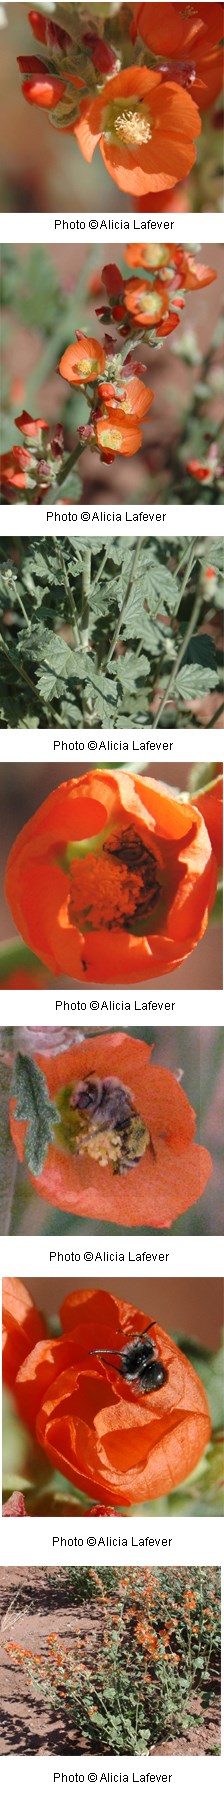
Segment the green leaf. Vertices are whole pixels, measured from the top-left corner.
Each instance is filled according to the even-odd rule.
[[[50,1099],[45,1078],[35,1061],[25,1055],[18,1053],[15,1062],[12,1080],[12,1093],[16,1100],[14,1111],[16,1120],[28,1123],[25,1140],[25,1155],[27,1163],[35,1176],[39,1176],[47,1153],[49,1144],[54,1138],[54,1128],[60,1117],[55,1105]]]
[[[207,669],[200,664],[190,664],[182,665],[175,682],[175,688],[182,698],[186,700],[191,700],[205,694],[209,694],[212,689],[217,687],[217,671],[211,668]]]

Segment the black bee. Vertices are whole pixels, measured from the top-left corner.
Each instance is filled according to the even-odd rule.
[[[142,1335],[136,1336],[133,1340],[126,1343],[117,1356],[121,1362],[119,1367],[113,1365],[111,1369],[118,1371],[129,1384],[134,1385],[136,1389],[144,1394],[160,1389],[167,1381],[167,1370],[159,1359],[155,1342],[149,1337],[148,1330],[154,1326],[154,1322],[149,1322]],[[95,1353],[104,1358],[105,1354],[116,1352],[115,1348],[93,1348],[90,1357]],[[106,1359],[103,1363],[109,1363]]]

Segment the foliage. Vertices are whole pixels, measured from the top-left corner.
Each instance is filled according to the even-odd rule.
[[[160,718],[164,726],[203,725],[205,700],[214,694],[214,715],[222,693],[223,677],[221,630],[223,599],[223,554],[221,541],[111,538],[105,542],[98,536],[91,539],[2,539],[0,554],[1,627],[0,718],[4,727],[102,727],[108,721],[112,727],[130,728],[132,723],[155,726]]]
[[[22,1649],[19,1644],[8,1642],[5,1648],[13,1665],[22,1667],[32,1691],[62,1717],[65,1733],[69,1726],[85,1740],[86,1749],[116,1755],[147,1753],[164,1735],[168,1743],[173,1734],[180,1736],[195,1724],[202,1723],[206,1704],[220,1695],[220,1574],[217,1568],[164,1568],[156,1570],[129,1568],[106,1570],[95,1566],[89,1574],[89,1583],[84,1569],[64,1574],[74,1606],[74,1622],[71,1651],[66,1644],[66,1625],[64,1635],[54,1633],[47,1637],[47,1651],[34,1656],[29,1648]],[[87,1640],[87,1625],[78,1624],[77,1613],[80,1597],[90,1599],[92,1606],[91,1632]],[[97,1612],[96,1629],[94,1634],[94,1604]]]
[[[51,1102],[45,1077],[34,1060],[19,1051],[16,1056],[13,1074],[13,1091],[16,1095],[15,1114],[16,1120],[28,1122],[25,1142],[26,1158],[34,1174],[38,1176],[42,1169],[43,1162],[50,1143],[54,1138],[54,1127],[60,1118],[56,1105]]]

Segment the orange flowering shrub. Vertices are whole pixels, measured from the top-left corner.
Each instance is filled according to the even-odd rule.
[[[115,1221],[127,1227],[149,1225],[155,1228],[169,1228],[173,1220],[195,1203],[203,1192],[211,1171],[211,1158],[206,1149],[194,1143],[195,1114],[180,1084],[171,1071],[149,1064],[151,1049],[141,1040],[134,1041],[131,1035],[103,1033],[50,1057],[41,1052],[36,1061],[45,1078],[48,1092],[58,1111],[58,1125],[38,1173],[32,1170],[32,1159],[26,1151],[27,1125],[17,1108],[16,1078],[11,1110],[11,1131],[20,1162],[27,1157],[31,1180],[39,1195],[49,1202],[71,1213],[105,1221]]]
[[[61,1733],[73,1728],[80,1753],[83,1746],[97,1753],[144,1755],[152,1753],[164,1737],[168,1753],[172,1735],[179,1736],[195,1729],[197,1753],[201,1753],[201,1729],[206,1711],[209,1681],[209,1735],[211,1743],[212,1697],[216,1706],[220,1690],[220,1573],[218,1568],[194,1567],[194,1602],[192,1614],[187,1613],[185,1598],[191,1579],[190,1568],[168,1567],[150,1571],[146,1568],[104,1568],[70,1568],[43,1573],[45,1597],[48,1584],[49,1608],[63,1606],[64,1616],[63,1632],[48,1635],[39,1655],[13,1641],[6,1642],[5,1651],[12,1667],[22,1669],[33,1696],[39,1695],[47,1708],[51,1707],[57,1738],[57,1719],[61,1716]],[[84,1618],[86,1603],[90,1622],[90,1634]],[[97,1635],[94,1629],[97,1604]],[[70,1635],[72,1609],[72,1642]]]
[[[5,893],[17,927],[28,945],[57,977],[66,970],[67,975],[82,981],[135,982],[161,975],[180,966],[205,932],[217,888],[217,865],[203,817],[192,801],[181,800],[152,779],[103,770],[91,770],[80,778],[64,782],[44,802],[16,838],[7,863]]]
[[[222,87],[222,5],[194,6],[193,10],[176,4],[155,5],[140,4],[127,8],[121,5],[97,18],[97,29],[85,20],[82,7],[76,5],[69,9],[69,33],[61,28],[61,9],[55,8],[53,21],[34,10],[28,14],[33,35],[42,48],[42,56],[25,55],[18,58],[24,96],[31,105],[48,109],[53,126],[74,136],[85,160],[90,163],[98,145],[106,168],[122,192],[152,201],[157,194],[163,207],[179,184],[184,182],[195,164],[197,143],[201,130],[201,113],[214,103]]]
[[[11,1280],[10,1291],[3,1289],[3,1325],[6,1329],[3,1363],[4,1381],[12,1388],[18,1410],[52,1465],[80,1490],[106,1504],[121,1508],[162,1496],[181,1484],[198,1464],[210,1436],[210,1419],[207,1399],[201,1382],[186,1358],[170,1338],[157,1324],[153,1322],[154,1373],[157,1361],[163,1376],[159,1388],[141,1389],[138,1381],[124,1375],[123,1349],[143,1336],[141,1344],[147,1347],[146,1333],[150,1328],[145,1315],[129,1303],[122,1302],[106,1291],[82,1290],[69,1293],[59,1310],[63,1333],[61,1339],[36,1338],[36,1343],[20,1364],[17,1322],[17,1280]],[[27,1294],[28,1327],[30,1301]]]

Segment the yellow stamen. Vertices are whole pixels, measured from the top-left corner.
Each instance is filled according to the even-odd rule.
[[[151,129],[149,119],[139,111],[132,112],[131,110],[117,115],[114,124],[116,133],[127,146],[146,144],[151,140]]]
[[[109,423],[100,434],[100,444],[107,449],[114,451],[119,451],[122,441],[122,433],[117,428],[113,428]]]

